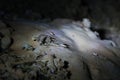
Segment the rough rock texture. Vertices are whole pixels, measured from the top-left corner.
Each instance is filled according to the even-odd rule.
[[[5,24],[6,23],[0,22],[0,51],[4,50],[8,48],[9,48],[10,44],[11,46],[12,41],[11,34],[12,33],[11,30],[13,29]]]
[[[0,55],[0,79],[3,80],[120,80],[120,53],[119,44],[114,45],[114,41],[110,40],[101,40],[98,33],[91,30],[90,31],[89,27],[85,25],[87,24],[91,25],[89,21],[77,21],[66,19],[57,19],[47,23],[36,22],[24,21],[5,21],[1,22],[1,28],[3,28],[3,32],[2,33],[2,29],[0,29],[1,35],[0,33],[1,39],[0,43],[1,48]],[[3,39],[4,37],[5,36],[9,37],[13,39],[11,45],[9,39],[10,38],[7,38]],[[2,39],[7,43],[5,45],[2,41]],[[2,47],[3,43],[5,47],[5,48]],[[9,31],[13,31],[10,34]],[[10,45],[6,47],[6,45],[10,44]],[[8,26],[8,23],[10,27],[6,27]]]
[[[82,18],[89,18],[92,22],[93,28],[96,29],[94,30],[103,34],[101,34],[102,39],[110,39],[114,41],[115,43],[120,44],[120,37],[116,34],[120,34],[120,14],[120,9],[119,11],[120,4],[120,0],[16,0],[18,1],[14,0],[10,1],[11,0],[4,0],[6,1],[1,0],[0,3],[0,19],[16,20],[17,19],[23,20],[26,19],[40,21],[50,21],[51,19],[60,18],[67,18],[77,20],[82,20]],[[105,33],[109,33],[108,35]]]

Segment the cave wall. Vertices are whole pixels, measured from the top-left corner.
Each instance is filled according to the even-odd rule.
[[[93,23],[98,24],[98,26],[104,26],[102,27],[108,26],[112,26],[117,27],[115,26],[119,27],[120,23],[119,24],[120,16],[120,8],[119,10],[120,4],[120,0],[6,0],[4,1],[0,1],[0,18],[4,18],[2,17],[9,18],[19,18],[34,19],[36,20],[46,18],[54,19],[55,18],[68,18],[78,20],[80,20],[85,17],[89,18]]]
[[[49,20],[57,18],[64,18],[78,20],[82,20],[82,18],[89,18],[92,23],[92,25],[95,29],[95,32],[98,28],[102,34],[99,34],[105,37],[102,39],[111,39],[116,42],[120,44],[120,36],[117,34],[120,34],[120,14],[120,0],[1,0],[0,3],[0,19],[14,20],[19,19],[25,19],[39,21],[40,19],[40,21],[44,19],[48,21]]]
[[[94,24],[98,26],[105,27],[115,27],[119,28],[120,22],[119,24],[120,18],[120,8],[119,10],[120,4],[119,6],[120,2],[119,0],[85,0],[33,0],[6,0],[4,1],[0,1],[0,18],[11,19],[21,18],[37,20],[47,18],[51,19],[58,18],[66,18],[71,19],[80,20],[85,17],[89,18],[92,22]]]

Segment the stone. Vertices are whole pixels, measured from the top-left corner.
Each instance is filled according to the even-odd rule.
[[[8,48],[9,46],[10,48],[11,42],[12,42],[10,37],[8,36],[6,36],[2,38],[1,41],[1,48],[4,50]]]
[[[83,21],[82,22],[85,27],[90,28],[91,27],[91,23],[89,19],[87,18],[83,18]]]

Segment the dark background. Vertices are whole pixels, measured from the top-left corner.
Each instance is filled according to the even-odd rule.
[[[120,18],[120,0],[0,0],[0,18],[11,19],[22,18],[34,20],[45,19],[45,18],[49,19],[60,18],[67,18],[71,19],[80,20],[85,17],[89,18],[93,23],[101,24],[99,25],[111,26],[115,26],[119,27],[120,23],[119,24]]]

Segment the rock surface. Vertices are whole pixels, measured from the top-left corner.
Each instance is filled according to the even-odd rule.
[[[0,56],[0,79],[3,80],[120,80],[120,50],[118,46],[111,46],[110,40],[101,40],[96,34],[96,33],[90,30],[90,25],[86,23],[87,27],[86,27],[82,25],[86,22],[82,23],[81,21],[76,21],[64,19],[58,19],[48,23],[40,23],[20,21],[9,21],[8,23],[14,31],[11,35],[11,29],[6,26],[4,22],[0,22],[0,49],[1,47]],[[13,39],[13,43],[11,43],[11,38]]]

